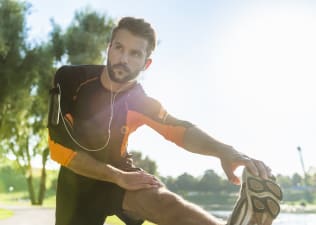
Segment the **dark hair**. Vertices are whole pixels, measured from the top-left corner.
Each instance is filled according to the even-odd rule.
[[[156,35],[154,30],[149,23],[144,20],[145,19],[141,19],[130,17],[123,17],[119,22],[117,26],[113,29],[112,33],[111,42],[112,42],[118,30],[122,29],[126,29],[136,36],[139,36],[146,39],[148,42],[147,52],[147,56],[150,56],[154,49],[155,49],[156,43]]]

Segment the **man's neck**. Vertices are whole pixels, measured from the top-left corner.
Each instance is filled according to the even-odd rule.
[[[101,75],[101,82],[103,86],[107,89],[112,91],[113,92],[121,92],[128,89],[133,86],[136,82],[136,81],[137,80],[124,83],[120,83],[112,81],[109,76],[108,71],[106,65]]]

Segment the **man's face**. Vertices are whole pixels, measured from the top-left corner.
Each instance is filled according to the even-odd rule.
[[[110,79],[118,83],[124,83],[135,79],[144,68],[149,59],[147,59],[147,55],[146,50],[148,45],[148,41],[141,37],[133,35],[132,33],[125,29],[121,29],[117,31],[115,36],[110,45],[108,55],[107,68]]]

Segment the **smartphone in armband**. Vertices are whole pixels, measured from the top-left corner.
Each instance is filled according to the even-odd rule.
[[[58,87],[57,87],[50,89],[49,94],[50,92],[49,114],[48,117],[48,126],[56,126],[59,124],[60,110],[60,91]]]

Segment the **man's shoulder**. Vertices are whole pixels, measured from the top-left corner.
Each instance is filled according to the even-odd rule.
[[[141,110],[139,109],[147,111],[150,110],[155,110],[160,108],[161,106],[160,101],[155,98],[154,98],[147,94],[141,84],[137,84],[131,89],[128,96],[129,96],[129,103],[133,109],[133,106],[139,110]]]
[[[81,84],[88,80],[90,80],[95,77],[99,77],[103,70],[105,66],[103,65],[64,65],[59,68],[56,72],[54,78],[54,85],[58,84],[63,88],[71,89],[75,89]]]
[[[106,67],[103,65],[90,65],[86,64],[88,65],[64,65],[59,68],[56,73],[57,74],[76,74],[80,75],[88,74],[86,75],[95,74],[100,74],[103,70]]]

